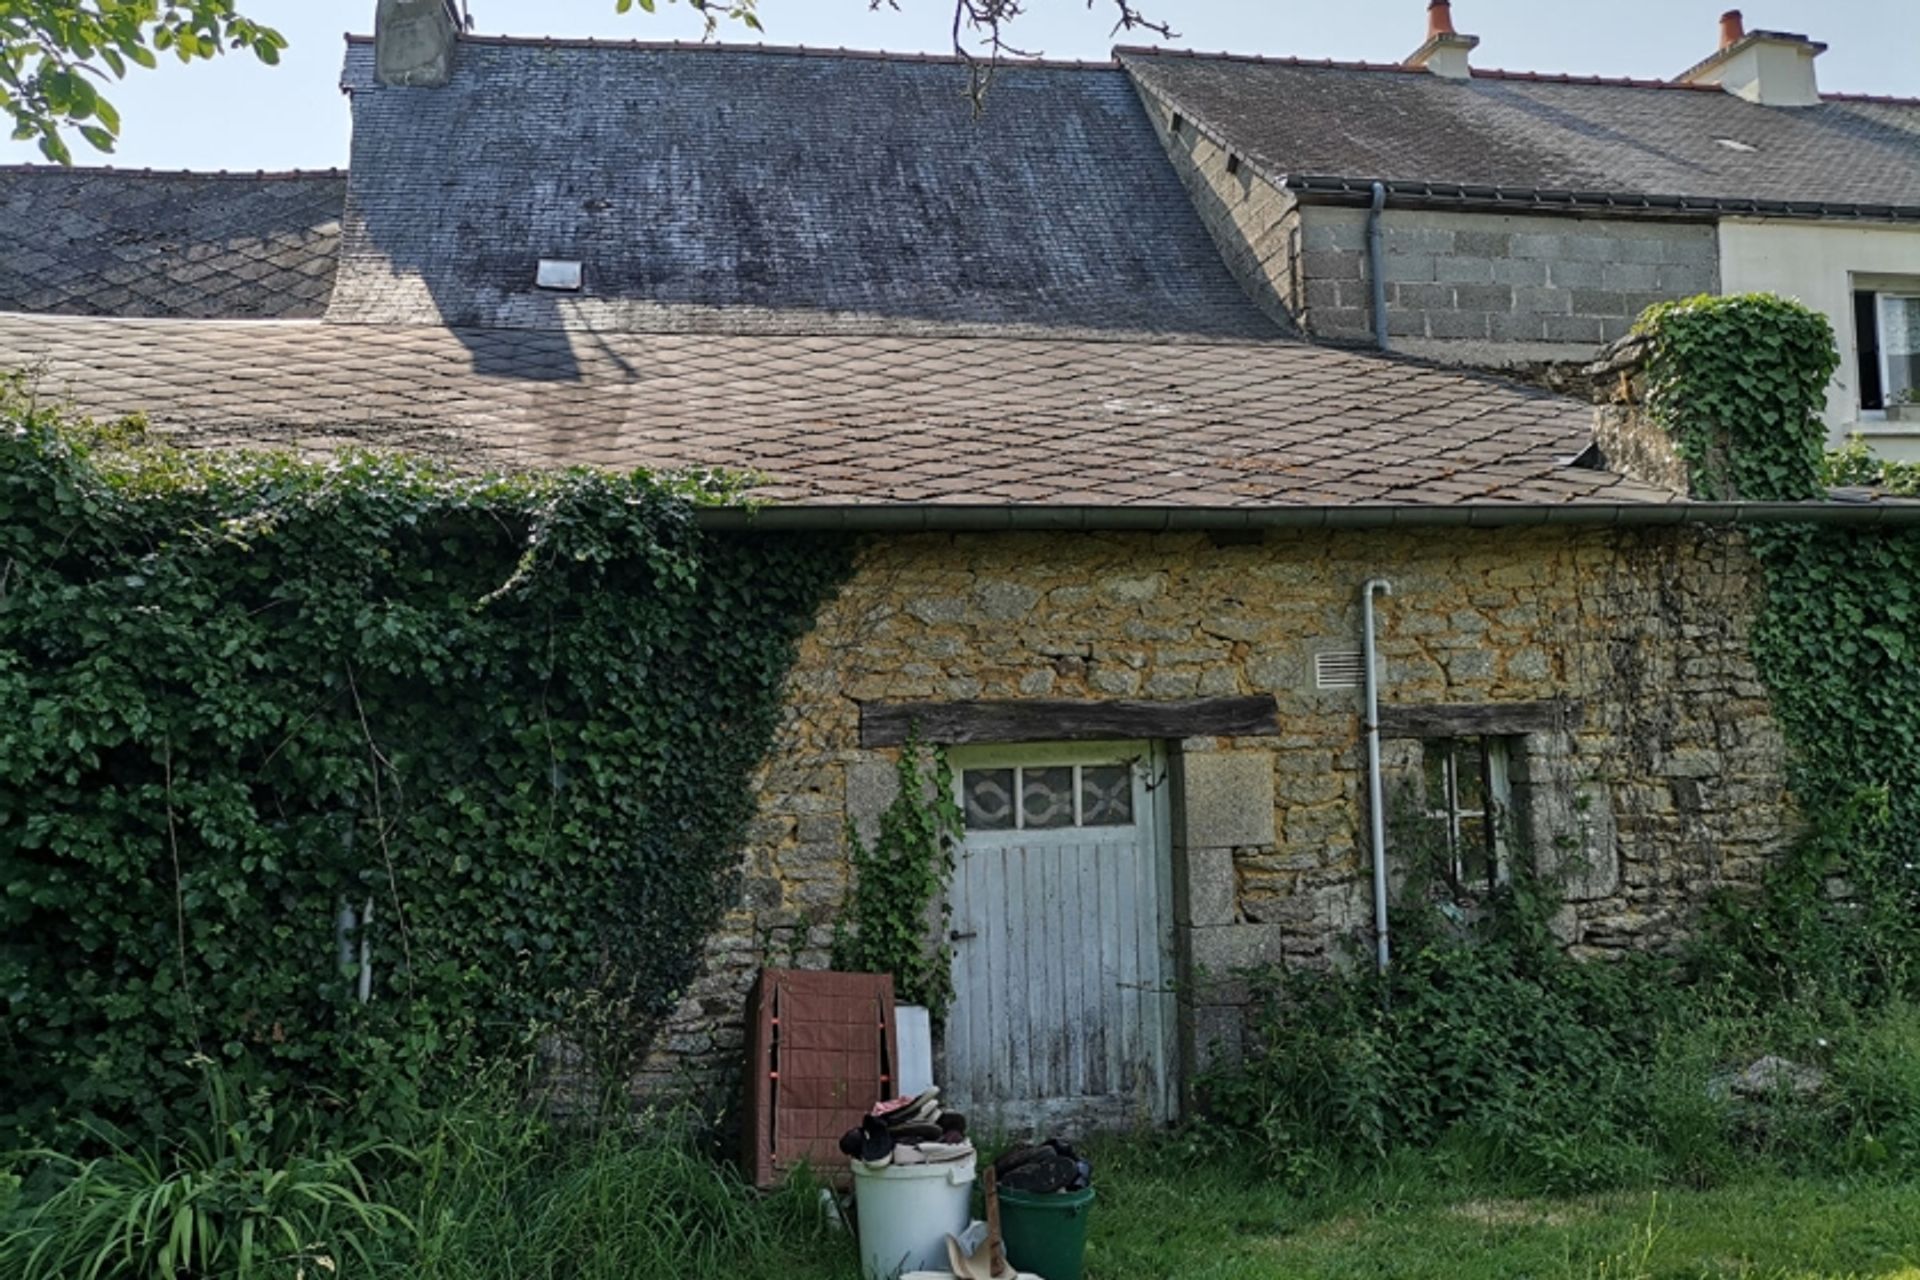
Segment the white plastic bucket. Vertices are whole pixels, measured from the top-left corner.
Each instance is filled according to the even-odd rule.
[[[961,1236],[970,1224],[971,1195],[976,1173],[975,1156],[949,1162],[869,1169],[857,1162],[853,1166],[859,1241],[863,1273],[867,1280],[895,1280],[904,1273],[920,1270],[948,1270],[946,1236]]]

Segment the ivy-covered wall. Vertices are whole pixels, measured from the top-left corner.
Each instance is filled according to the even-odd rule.
[[[1793,754],[1793,783],[1809,834],[1776,871],[1764,909],[1741,916],[1755,962],[1778,968],[1784,983],[1817,982],[1834,989],[1911,995],[1920,975],[1920,527],[1859,524],[1788,524],[1756,530],[1752,540],[1765,591],[1754,647]],[[1644,376],[1627,378],[1629,410],[1667,438],[1688,469],[1692,492],[1705,497],[1785,502],[1822,499],[1831,480],[1910,491],[1911,479],[1900,468],[1872,465],[1857,452],[1824,459],[1820,412],[1838,356],[1827,318],[1794,301],[1757,295],[1698,299],[1651,309],[1638,326]]]
[[[187,458],[65,428],[12,384],[0,399],[0,854],[1,1144],[89,1114],[153,1129],[194,1080],[193,1054],[229,1060],[274,1082],[337,1093],[343,1106],[374,1107],[457,1077],[464,1064],[558,1031],[612,1073],[646,1045],[655,1017],[688,983],[701,939],[732,891],[732,864],[795,645],[845,567],[836,543],[701,535],[691,515],[713,486],[583,474],[544,479],[467,480],[391,459]]]

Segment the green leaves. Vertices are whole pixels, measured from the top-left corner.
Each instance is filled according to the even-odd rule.
[[[14,140],[36,140],[44,156],[58,164],[72,162],[64,131],[77,131],[95,150],[111,151],[121,129],[120,117],[98,88],[109,80],[124,78],[130,64],[149,70],[158,64],[154,51],[171,51],[182,62],[213,58],[225,49],[248,50],[266,64],[275,64],[287,41],[277,32],[237,13],[237,0],[8,0],[0,9],[0,107],[11,119]]]
[[[962,837],[962,819],[954,794],[953,775],[942,750],[928,752],[915,734],[902,751],[897,767],[898,795],[880,817],[877,840],[869,847],[850,823],[846,835],[855,877],[851,897],[833,932],[832,965],[842,971],[893,974],[899,1001],[927,1006],[936,1024],[943,1018],[952,997],[951,950],[944,937],[945,892],[955,849]]]
[[[31,404],[18,383],[0,383],[0,936],[1,1141],[90,1112],[144,1128],[164,1128],[195,1080],[182,1066],[198,1042],[255,1063],[275,1082],[321,1087],[371,1107],[455,1079],[472,1056],[507,1052],[570,991],[598,991],[625,1011],[607,1053],[640,1053],[658,1016],[690,980],[708,927],[727,900],[754,771],[771,741],[794,642],[847,565],[838,543],[703,536],[690,517],[715,485],[603,474],[461,478],[393,457],[357,453],[314,465],[283,456],[188,456],[143,445],[136,431],[65,424]],[[372,1000],[357,999],[360,939],[370,946]],[[348,967],[339,966],[343,904],[361,920],[370,901],[372,924],[347,927]]]
[[[1808,991],[1865,1001],[1920,991],[1920,734],[1920,537],[1911,530],[1808,526],[1758,530],[1750,538],[1765,585],[1765,604],[1752,640],[1756,667],[1793,752],[1793,782],[1808,830],[1773,869],[1764,903],[1743,915],[1730,952],[1790,997]],[[1695,493],[1706,498],[1799,502],[1819,498],[1836,482],[1911,492],[1916,472],[1874,459],[1858,440],[1829,458],[1821,414],[1838,357],[1827,320],[1797,302],[1759,295],[1664,304],[1645,313],[1637,328],[1653,340],[1647,375],[1647,411],[1669,432],[1690,465]]]
[[[1665,428],[1690,466],[1695,494],[1711,500],[1796,501],[1823,496],[1825,427],[1821,419],[1827,384],[1838,364],[1838,353],[1827,318],[1799,303],[1769,294],[1727,297],[1703,297],[1651,307],[1638,321],[1636,330],[1653,338],[1646,374],[1648,414]]]

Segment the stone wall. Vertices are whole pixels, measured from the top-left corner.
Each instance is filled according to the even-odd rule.
[[[1463,530],[1271,534],[1252,542],[1193,534],[919,535],[872,541],[858,571],[803,643],[779,742],[761,776],[762,803],[744,859],[743,898],[708,944],[707,965],[660,1044],[650,1071],[707,1078],[738,1068],[743,997],[762,963],[824,964],[834,911],[848,887],[844,824],[877,813],[891,796],[891,754],[859,748],[860,703],[869,700],[1150,698],[1272,693],[1279,704],[1278,736],[1170,742],[1177,793],[1173,857],[1189,1053],[1198,1057],[1217,1040],[1231,1050],[1244,997],[1230,970],[1263,962],[1333,963],[1370,927],[1359,694],[1315,687],[1315,654],[1358,648],[1360,583],[1386,575],[1395,593],[1379,607],[1386,704],[1500,704],[1561,699],[1573,710],[1563,728],[1516,740],[1515,793],[1539,848],[1566,874],[1570,898],[1557,926],[1570,949],[1591,956],[1672,943],[1711,889],[1752,883],[1791,830],[1781,742],[1747,648],[1754,578],[1738,537],[1717,531]]]
[[[1142,90],[1142,102],[1173,165],[1231,273],[1261,309],[1285,329],[1299,329],[1306,302],[1301,245],[1300,207],[1292,196],[1266,181],[1186,120],[1180,120],[1165,102]]]

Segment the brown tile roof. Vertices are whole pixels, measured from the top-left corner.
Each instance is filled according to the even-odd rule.
[[[283,445],[318,451],[355,443],[413,450],[473,468],[725,468],[759,473],[761,498],[795,504],[1016,504],[1034,506],[1233,508],[1395,505],[1665,503],[1674,495],[1609,473],[1568,464],[1590,441],[1586,407],[1491,378],[1297,342],[1167,343],[906,336],[644,335],[317,324],[58,319],[0,315],[0,367],[38,366],[41,389],[96,417],[146,412],[153,426],[196,446]]]
[[[256,174],[166,172],[30,165],[0,167],[0,309],[66,314],[198,318],[311,318],[323,314],[333,287],[347,181],[344,172]]]

